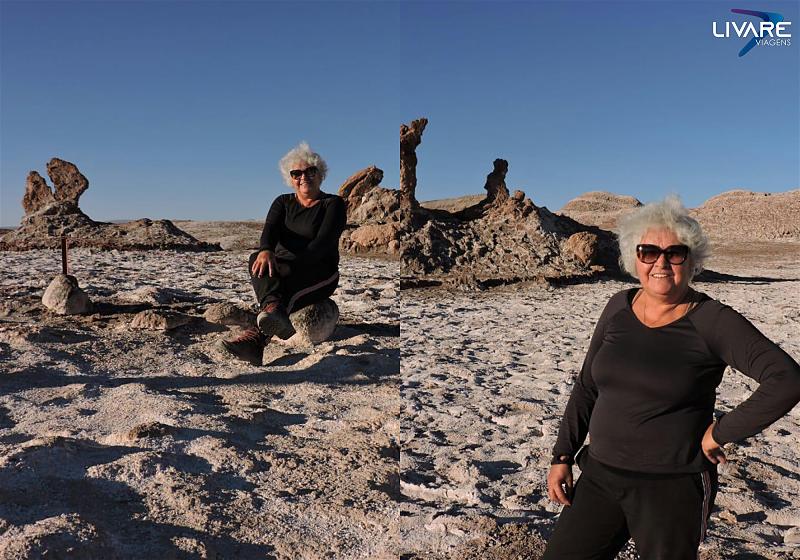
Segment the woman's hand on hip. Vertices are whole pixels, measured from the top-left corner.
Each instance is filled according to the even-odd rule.
[[[573,483],[572,469],[570,465],[564,464],[551,465],[547,478],[547,489],[549,499],[554,502],[569,506],[571,502]]]
[[[701,444],[703,452],[709,461],[715,464],[719,463],[724,464],[727,462],[723,449],[713,438],[712,431],[713,431],[714,423],[712,422],[705,431]]]
[[[271,251],[266,250],[259,252],[259,253],[253,263],[251,270],[251,275],[254,277],[263,277],[264,272],[268,272],[269,276],[272,277],[278,275],[278,263],[274,255]]]

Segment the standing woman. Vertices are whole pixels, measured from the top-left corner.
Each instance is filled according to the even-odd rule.
[[[689,287],[690,279],[702,269],[709,244],[699,225],[674,196],[661,202],[644,206],[622,220],[619,227],[620,259],[624,269],[639,279],[640,287],[617,292],[608,302],[595,328],[584,364],[575,383],[562,420],[547,481],[549,499],[565,505],[543,558],[548,560],[613,559],[631,536],[642,559],[696,559],[717,488],[716,464],[726,462],[721,445],[755,435],[792,409],[800,399],[800,366],[735,310]],[[716,392],[728,364],[759,382],[756,392],[730,412],[713,422]],[[571,465],[578,461],[583,474],[574,488]],[[589,433],[591,443],[578,452]]]
[[[322,192],[320,186],[327,173],[327,163],[304,142],[285,154],[279,164],[284,180],[295,192],[278,196],[270,207],[261,236],[258,251],[250,255],[248,268],[260,311],[257,317],[257,324],[235,339],[222,341],[222,348],[238,358],[260,366],[265,345],[274,334],[285,340],[295,333],[289,318],[289,313],[329,297],[337,287],[339,278],[339,239],[346,225],[346,210],[343,198]]]

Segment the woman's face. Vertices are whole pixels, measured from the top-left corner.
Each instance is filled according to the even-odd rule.
[[[692,275],[693,266],[691,253],[682,264],[669,264],[666,255],[662,253],[654,263],[650,264],[643,263],[638,257],[636,261],[636,271],[643,289],[647,295],[671,301],[682,299],[687,291]],[[683,245],[675,233],[668,229],[652,229],[647,231],[640,241],[641,244],[655,245],[662,249],[675,245]]]
[[[320,187],[322,180],[321,174],[317,168],[311,164],[302,161],[294,164],[290,171],[290,178],[293,188],[297,194],[303,198],[310,199],[316,199],[320,193]]]

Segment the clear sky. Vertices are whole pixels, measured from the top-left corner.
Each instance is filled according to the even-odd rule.
[[[384,186],[398,186],[398,125],[424,115],[430,120],[418,153],[419,200],[479,193],[495,157],[509,159],[508,186],[524,190],[536,203],[555,210],[584,191],[605,190],[651,200],[675,191],[692,207],[721,192],[736,188],[774,192],[800,188],[800,2],[695,2],[267,2],[0,2],[1,35],[0,100],[0,225],[18,224],[27,172],[35,169],[45,176],[45,164],[54,155],[76,163],[91,183],[80,204],[95,219],[142,218],[261,219],[273,197],[284,191],[276,161],[299,140],[308,140],[327,160],[331,169],[323,190],[334,191],[347,176],[372,163],[385,170]],[[791,46],[757,47],[740,59],[737,54],[748,39],[712,37],[712,22],[759,20],[729,12],[732,7],[782,13],[791,24]]]

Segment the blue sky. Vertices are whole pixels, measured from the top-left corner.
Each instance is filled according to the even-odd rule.
[[[431,120],[418,152],[419,199],[424,200],[480,192],[494,157],[509,159],[508,186],[523,189],[538,204],[556,210],[583,191],[606,190],[651,200],[676,191],[690,207],[725,190],[784,191],[800,187],[800,11],[798,2],[321,2],[20,2],[0,1],[0,224],[18,224],[27,172],[34,169],[45,175],[45,164],[53,155],[76,163],[91,183],[80,204],[95,219],[140,218],[261,219],[274,196],[285,191],[276,167],[279,157],[300,140],[308,140],[327,160],[331,169],[324,189],[333,192],[348,175],[372,163],[385,170],[385,186],[398,186],[398,127],[421,115]],[[746,39],[712,37],[711,22],[753,20],[730,12],[731,7],[780,12],[793,23],[790,47],[757,47],[740,59],[736,55]]]

